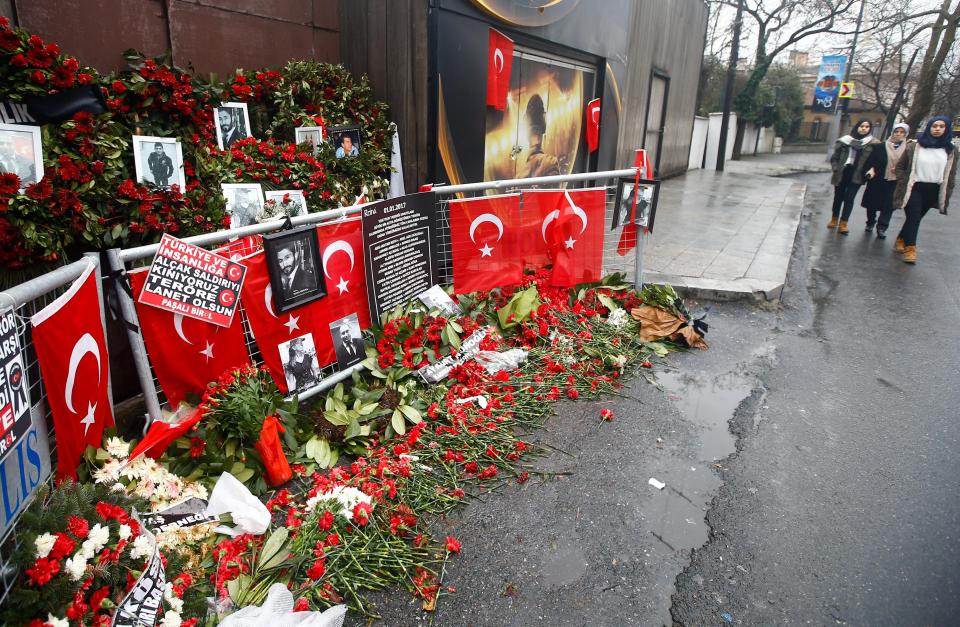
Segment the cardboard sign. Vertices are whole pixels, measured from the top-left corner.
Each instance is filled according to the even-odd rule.
[[[377,202],[363,208],[362,226],[366,263],[367,290],[371,317],[377,324],[381,314],[411,300],[437,283],[437,256],[436,245],[437,223],[437,208],[435,195],[430,191]]]
[[[446,378],[455,366],[460,365],[473,358],[479,351],[479,347],[490,331],[490,327],[483,327],[473,332],[462,344],[456,356],[449,355],[434,363],[419,369],[417,373],[425,383],[436,383]]]
[[[246,267],[234,261],[168,235],[164,233],[158,251],[148,273],[139,302],[175,313],[225,327],[230,325],[237,308],[240,291],[246,272]]]
[[[12,311],[9,310],[0,315],[0,462],[6,457],[30,428],[28,387],[22,352],[15,318]]]
[[[46,410],[44,404],[40,403],[31,409],[27,423],[27,431],[15,444],[0,464],[0,537],[2,537],[16,521],[26,508],[32,495],[40,485],[46,482],[52,471],[48,438],[48,430],[43,415]]]

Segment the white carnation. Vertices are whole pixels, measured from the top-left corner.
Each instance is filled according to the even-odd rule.
[[[105,527],[98,523],[97,522],[90,530],[87,541],[91,542],[94,552],[100,551],[109,541],[110,532],[108,527]]]
[[[36,538],[35,545],[36,543],[36,554],[38,558],[46,558],[52,549],[56,541],[56,536],[48,533],[44,533]]]
[[[119,539],[126,540],[132,534],[132,530],[130,526],[125,524],[121,524],[119,528]]]
[[[178,613],[183,611],[183,601],[174,594],[173,589],[173,585],[171,582],[167,582],[164,591],[164,598],[167,603],[169,610]]]
[[[69,621],[65,618],[58,618],[48,613],[48,619],[44,622],[52,627],[69,627]]]
[[[93,472],[93,476],[96,483],[104,484],[109,483],[115,483],[119,480],[123,466],[122,462],[115,459],[108,461],[100,468]]]
[[[175,611],[168,611],[164,613],[163,620],[160,622],[159,627],[180,627],[182,621],[181,617],[179,613]]]
[[[624,309],[618,308],[611,311],[607,319],[607,324],[614,327],[623,327],[627,322],[627,313]]]
[[[366,494],[356,488],[348,486],[337,486],[326,492],[322,493],[308,499],[305,510],[309,511],[313,510],[317,504],[334,501],[341,507],[340,515],[348,520],[352,520],[354,507],[361,503],[366,503],[372,505],[372,499]]]
[[[86,570],[87,562],[83,555],[78,554],[68,559],[64,563],[64,569],[70,576],[72,580],[79,581],[83,576]]]
[[[105,446],[105,450],[114,458],[123,459],[127,458],[129,451],[129,444],[120,438],[118,437],[113,437],[108,439]]]
[[[135,559],[140,558],[145,558],[150,556],[153,554],[154,548],[153,544],[149,538],[145,535],[141,535],[136,538],[132,544],[131,557]]]

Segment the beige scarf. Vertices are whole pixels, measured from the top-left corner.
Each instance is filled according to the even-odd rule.
[[[895,168],[907,144],[906,138],[896,147],[891,140],[884,141],[887,155],[887,165],[884,178],[889,181],[896,180]]]

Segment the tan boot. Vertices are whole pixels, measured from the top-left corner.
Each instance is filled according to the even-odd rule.
[[[843,235],[847,235],[849,233],[848,224],[848,220],[839,220],[839,227],[838,232]]]
[[[899,253],[905,253],[905,247],[904,240],[900,237],[898,237],[895,242],[894,248],[894,252]]]
[[[838,222],[838,218],[836,217],[832,217],[827,226],[828,229],[835,229],[837,226]]]
[[[917,260],[917,255],[916,246],[906,246],[903,255],[903,262],[911,264],[915,264]]]

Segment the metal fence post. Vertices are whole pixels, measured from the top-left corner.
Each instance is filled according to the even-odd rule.
[[[127,327],[127,335],[131,348],[133,358],[144,397],[147,412],[148,426],[162,417],[158,394],[155,387],[148,357],[142,336],[139,331]],[[133,300],[125,290],[120,289],[115,291],[120,307],[121,315],[128,321],[139,326],[139,322]],[[119,256],[119,249],[108,249],[106,255],[111,273],[124,271],[124,265]]]

